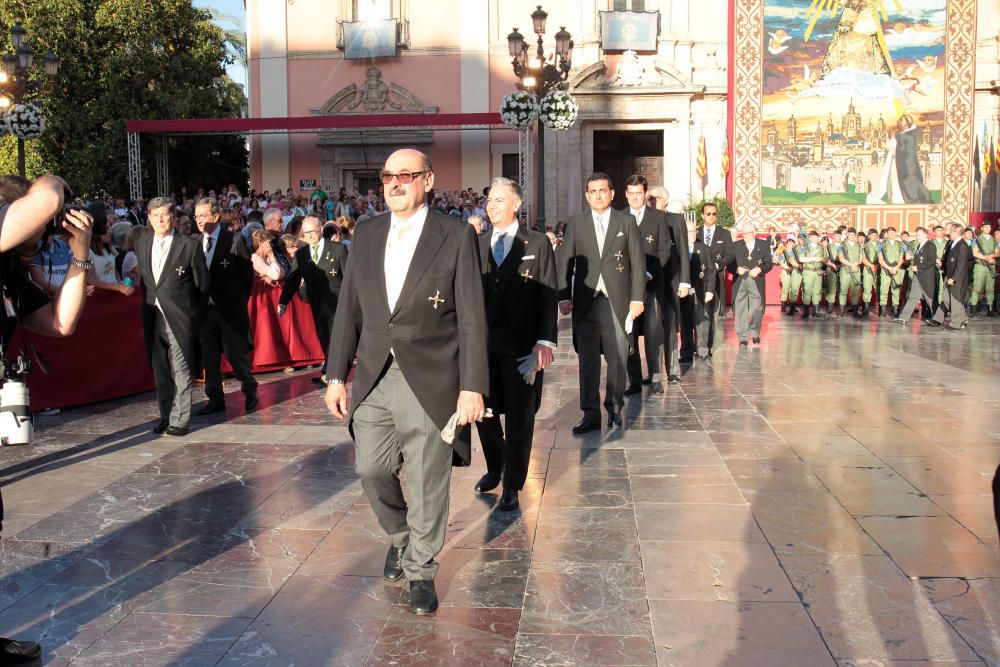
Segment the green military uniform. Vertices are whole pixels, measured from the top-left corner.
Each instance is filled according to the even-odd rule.
[[[794,249],[801,266],[802,286],[802,302],[804,306],[818,307],[822,294],[822,277],[824,268],[822,262],[802,262],[806,258],[823,259],[824,250],[818,242],[807,241]]]
[[[781,299],[782,303],[788,303],[793,307],[798,299],[798,294],[801,287],[802,279],[800,270],[791,264],[794,257],[794,250],[790,256],[788,249],[780,245],[775,255],[775,260],[781,268],[780,278],[781,294]]]
[[[836,302],[838,283],[837,285],[838,270],[826,265],[824,273],[825,278],[824,291],[824,296],[829,310],[832,310]],[[840,246],[837,242],[831,239],[828,244],[826,250],[826,259],[834,263],[839,261]]]
[[[890,267],[899,267],[897,273],[893,274],[887,270],[883,270],[879,287],[879,302],[881,311],[885,309],[891,296],[892,304],[897,310],[901,307],[900,294],[906,272],[902,268],[902,263],[908,248],[902,242],[896,239],[882,241],[881,254],[886,264]]]
[[[878,259],[880,252],[880,247],[878,243],[871,240],[867,240],[862,249],[866,260],[875,266],[875,268],[869,267],[863,264],[861,268],[862,274],[862,289],[863,293],[862,302],[865,307],[870,305],[875,289],[876,282],[878,278]]]
[[[851,294],[853,293],[855,305],[861,305],[861,276],[859,272],[855,272],[846,265],[841,265],[839,280],[840,286],[839,295],[839,303],[842,308],[847,305]],[[845,240],[841,247],[841,253],[845,259],[852,263],[856,263],[860,260],[862,249],[861,245],[855,241]]]
[[[996,269],[994,259],[985,260],[975,259],[973,266],[971,295],[968,303],[974,310],[980,301],[980,294],[983,294],[986,302],[991,309],[994,302],[995,291]],[[981,234],[975,239],[980,253],[985,256],[993,255],[997,247],[995,239],[990,234]]]

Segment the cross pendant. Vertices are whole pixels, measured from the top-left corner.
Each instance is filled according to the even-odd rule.
[[[331,268],[330,272],[329,272],[332,277],[336,277],[338,274],[338,272],[336,268],[334,267],[335,268]]]
[[[445,299],[440,297],[440,291],[436,289],[435,295],[428,297],[428,301],[433,303],[433,307],[436,311],[440,304],[445,302]]]
[[[524,273],[520,274],[526,284],[533,276],[530,273],[530,269],[526,269]]]
[[[182,266],[178,266],[175,270],[176,270],[176,272],[179,277],[184,275],[186,272],[186,268]]]
[[[654,238],[652,235],[648,235],[645,239],[647,243],[652,244],[654,240]]]
[[[624,255],[623,254],[620,250],[616,252],[615,257],[617,259],[620,261],[621,261]]]

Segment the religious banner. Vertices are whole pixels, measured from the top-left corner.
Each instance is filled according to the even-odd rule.
[[[734,209],[738,221],[750,220],[759,224],[828,223],[869,227],[895,222],[910,226],[968,219],[971,189],[972,111],[976,0],[811,0],[733,0],[734,37],[730,56],[734,74]]]
[[[386,57],[392,57],[396,56],[397,36],[397,19],[374,19],[370,20],[349,22],[343,23],[344,37],[344,49],[345,59],[364,59]]]

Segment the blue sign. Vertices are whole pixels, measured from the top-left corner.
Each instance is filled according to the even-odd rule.
[[[606,51],[622,51],[631,50],[639,52],[646,51],[656,51],[659,31],[659,12],[655,11],[648,12],[608,11],[601,13],[601,48]]]
[[[396,56],[397,19],[380,19],[375,20],[348,22],[343,23],[345,59],[363,59],[385,57],[392,57]]]

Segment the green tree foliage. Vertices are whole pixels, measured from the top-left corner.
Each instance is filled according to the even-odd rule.
[[[42,138],[27,142],[29,177],[46,170],[63,175],[79,193],[91,195],[107,192],[125,195],[128,190],[126,120],[147,119],[238,117],[246,99],[241,88],[225,75],[225,68],[233,59],[223,30],[212,23],[209,12],[193,7],[190,0],[0,0],[0,49],[11,51],[9,31],[19,21],[28,32],[28,43],[39,57],[52,50],[60,60],[60,71],[55,81],[42,85],[31,101],[43,108],[49,128]],[[184,185],[210,187],[247,181],[247,155],[243,140],[237,137],[200,137],[171,140],[169,154],[171,189]],[[144,160],[144,192],[154,192],[153,140],[146,138],[142,145]],[[6,137],[0,145],[0,171],[14,172],[13,142]],[[40,80],[46,78],[41,66],[32,75]]]
[[[694,211],[699,225],[703,223],[702,213],[703,209],[706,204],[715,204],[718,208],[719,215],[717,222],[719,227],[728,229],[732,227],[734,223],[734,213],[728,201],[725,197],[720,195],[715,197],[697,200],[691,199],[685,208],[686,211]]]

